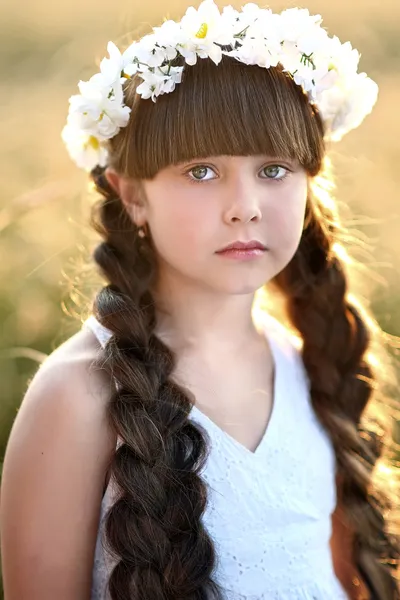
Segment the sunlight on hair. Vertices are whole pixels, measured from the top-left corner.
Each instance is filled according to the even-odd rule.
[[[316,196],[321,204],[334,214],[335,214],[337,210],[335,200],[333,196],[333,192],[336,188],[333,176],[333,168],[332,161],[329,155],[325,155],[324,159],[323,159],[321,171],[315,177],[311,178],[309,183],[312,194]]]
[[[340,242],[335,242],[332,246],[332,248],[333,252],[337,255],[340,260],[347,264],[351,264],[352,260],[343,244],[339,243]]]
[[[366,310],[364,305],[360,299],[355,295],[351,292],[347,292],[347,299],[351,305],[353,305],[360,313],[362,318],[366,321],[367,325],[374,333],[378,334],[381,330],[377,322]]]

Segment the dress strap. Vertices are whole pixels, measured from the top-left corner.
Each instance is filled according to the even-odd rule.
[[[83,327],[90,329],[95,336],[98,340],[102,347],[104,347],[112,335],[112,332],[101,324],[92,313],[83,323]]]

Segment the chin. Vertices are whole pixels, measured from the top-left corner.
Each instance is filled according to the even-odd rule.
[[[218,291],[230,295],[246,295],[253,294],[271,279],[271,276],[267,271],[261,275],[256,276],[242,277],[238,276],[227,279],[221,278],[213,287]]]

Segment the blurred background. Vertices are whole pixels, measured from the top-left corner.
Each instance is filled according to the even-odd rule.
[[[99,282],[90,262],[88,245],[94,240],[87,223],[91,198],[88,192],[86,175],[78,170],[70,160],[59,137],[67,114],[69,96],[76,93],[79,79],[89,79],[106,53],[107,41],[112,40],[122,46],[148,32],[151,24],[158,25],[164,17],[180,19],[188,4],[180,0],[143,2],[121,0],[116,3],[103,0],[74,0],[60,2],[21,0],[0,4],[0,53],[1,127],[0,164],[2,169],[0,203],[0,467],[11,426],[30,379],[45,356],[80,327],[90,308],[90,299]],[[399,201],[400,175],[400,120],[398,114],[400,103],[400,3],[393,0],[334,0],[311,0],[306,4],[271,0],[269,5],[274,11],[293,6],[304,6],[322,15],[329,32],[337,35],[343,42],[349,40],[362,53],[360,67],[379,83],[380,95],[376,108],[359,129],[351,133],[335,147],[332,156],[337,178],[336,197],[349,205],[356,218],[352,224],[370,242],[370,255],[363,257],[377,274],[371,284],[374,311],[382,327],[391,334],[400,335],[400,208]],[[217,2],[221,8],[230,2]],[[238,9],[243,3],[231,2]]]

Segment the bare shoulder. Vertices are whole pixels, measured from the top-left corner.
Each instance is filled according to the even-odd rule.
[[[107,470],[115,449],[116,439],[108,424],[107,407],[112,391],[112,383],[102,369],[94,367],[93,362],[103,350],[91,331],[83,328],[50,354],[35,374],[21,403],[7,446],[3,471],[0,510],[1,544],[5,595],[8,600],[40,599],[77,600],[90,598],[91,576],[95,543],[98,529],[100,508]]]
[[[101,344],[89,329],[82,328],[53,351],[41,365],[31,381],[22,402],[14,428],[13,435],[23,428],[23,422],[29,425],[40,417],[46,421],[46,415],[53,420],[60,419],[60,423],[70,421],[74,426],[74,431],[78,431],[81,426],[87,436],[98,436],[98,446],[106,452],[110,448],[115,448],[115,438],[108,426],[106,414],[108,403],[112,393],[112,382],[104,370],[95,366],[94,362],[102,352]]]
[[[82,328],[51,353],[40,367],[32,381],[27,396],[24,401],[29,397],[29,391],[39,385],[61,386],[65,391],[78,390],[85,395],[87,401],[85,405],[75,399],[78,406],[85,410],[102,410],[109,400],[112,392],[112,382],[102,369],[95,367],[94,362],[102,353],[101,345],[93,333],[88,328]]]

